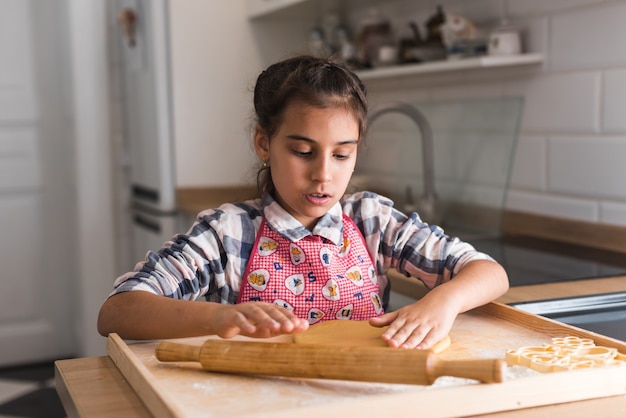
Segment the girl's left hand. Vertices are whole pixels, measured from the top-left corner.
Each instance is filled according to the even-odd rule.
[[[382,339],[387,342],[390,347],[396,347],[412,349],[429,349],[447,336],[459,311],[450,304],[434,296],[430,297],[426,296],[414,303],[403,307],[397,310],[369,320],[370,324],[377,327],[390,326],[382,335]]]
[[[505,270],[497,263],[490,260],[475,260],[466,264],[454,278],[433,288],[415,303],[406,306],[377,318],[372,318],[368,321],[372,326],[381,327],[389,325],[388,329],[382,334],[382,338],[387,342],[390,347],[429,349],[448,335],[458,314],[489,302],[504,294],[508,288],[508,280]]]

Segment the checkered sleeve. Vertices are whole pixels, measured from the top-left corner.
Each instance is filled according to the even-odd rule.
[[[490,256],[476,250],[472,245],[457,238],[446,235],[440,227],[423,222],[417,213],[412,213],[408,216],[393,208],[393,202],[385,197],[369,192],[362,192],[346,197],[343,201],[343,209],[355,222],[364,235],[369,251],[376,263],[379,274],[393,268],[406,275],[420,279],[429,289],[451,279],[470,261],[481,259],[493,260]]]
[[[179,234],[157,251],[148,252],[146,259],[136,265],[134,271],[122,275],[115,281],[113,294],[137,290],[141,290],[177,299],[194,300],[204,296],[207,300],[222,303],[235,303],[241,284],[241,278],[250,255],[261,218],[261,212],[257,200],[224,205],[217,209],[212,209],[201,212],[194,224],[186,234]]]

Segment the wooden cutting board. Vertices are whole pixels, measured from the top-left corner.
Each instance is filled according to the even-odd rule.
[[[615,367],[546,374],[533,373],[516,375],[504,383],[478,384],[474,381],[443,377],[430,386],[235,375],[206,372],[199,363],[161,363],[154,357],[157,341],[127,344],[114,334],[108,338],[107,349],[111,358],[153,415],[160,417],[314,417],[326,415],[340,416],[358,414],[365,417],[380,417],[383,410],[386,416],[405,416],[414,413],[414,405],[419,405],[419,415],[445,417],[474,415],[610,396],[626,396],[626,369]],[[626,343],[556,322],[497,303],[492,303],[481,308],[459,315],[450,333],[451,345],[438,356],[443,359],[455,359],[504,357],[507,349],[549,343],[552,337],[572,335],[594,339],[598,345],[613,347],[626,354]],[[200,345],[210,337],[172,340],[176,342]],[[266,341],[290,341],[291,337],[282,337]],[[237,340],[251,340],[239,336]]]

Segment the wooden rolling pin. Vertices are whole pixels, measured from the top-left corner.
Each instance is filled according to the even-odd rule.
[[[161,361],[199,361],[204,369],[208,371],[240,374],[348,380],[393,383],[427,385],[432,384],[438,376],[452,376],[478,380],[484,382],[502,382],[506,363],[501,359],[440,360],[434,352],[427,350],[393,349],[385,347],[343,347],[308,344],[274,343],[247,341],[229,341],[209,339],[200,346],[182,344],[165,341],[158,343],[156,350],[156,358]]]

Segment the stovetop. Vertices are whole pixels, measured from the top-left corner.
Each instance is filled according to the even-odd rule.
[[[516,286],[614,276],[626,275],[626,255],[620,253],[529,237],[492,237],[467,240],[476,248],[490,255],[504,267],[509,276],[510,286]]]
[[[544,316],[561,322],[624,341],[626,341],[626,292],[609,293],[576,297],[552,299],[511,304],[513,306],[528,312]]]

